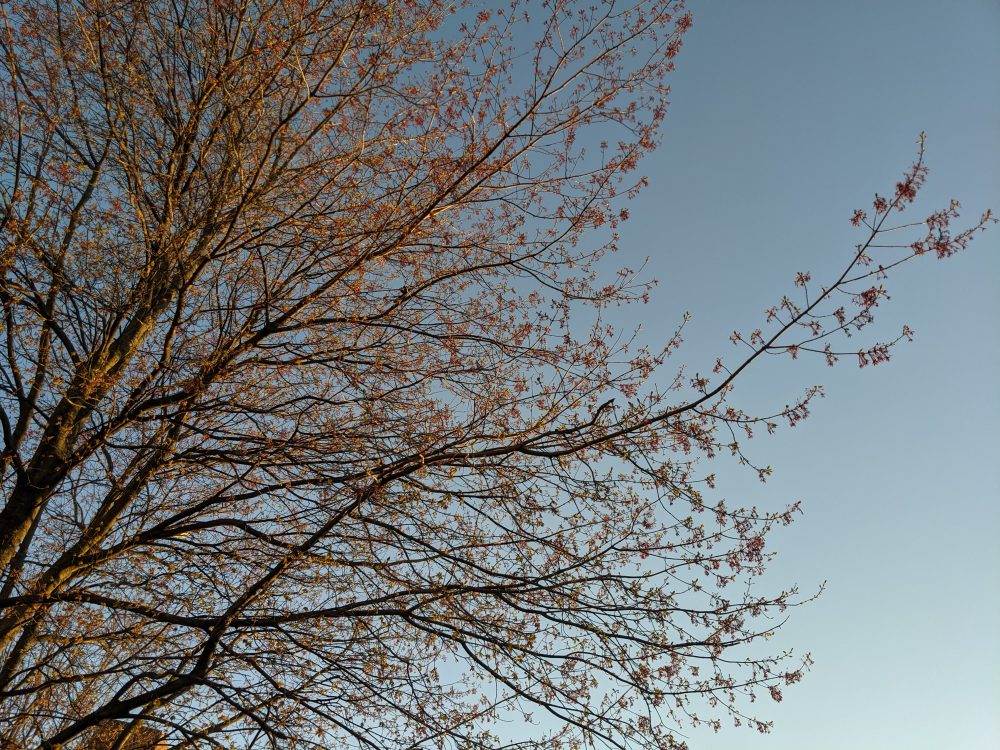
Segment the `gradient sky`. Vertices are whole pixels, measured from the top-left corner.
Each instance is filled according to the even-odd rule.
[[[769,737],[745,729],[687,733],[693,749],[849,750],[996,750],[1000,745],[1000,404],[1000,230],[998,225],[962,255],[943,262],[924,257],[890,279],[893,299],[882,315],[883,331],[895,331],[906,321],[917,333],[914,343],[899,347],[890,363],[861,371],[847,361],[832,370],[817,363],[783,361],[751,372],[735,400],[754,409],[785,405],[808,385],[825,383],[828,395],[801,426],[749,443],[750,456],[774,467],[776,476],[763,487],[749,471],[723,470],[720,491],[727,499],[773,508],[802,499],[806,514],[772,541],[780,553],[767,580],[775,589],[794,580],[807,590],[826,580],[827,591],[818,601],[796,610],[774,645],[811,651],[817,665],[779,706],[766,699],[759,711],[777,724]],[[798,0],[688,0],[695,22],[677,61],[663,146],[642,168],[652,186],[631,205],[620,260],[629,265],[649,254],[649,271],[661,281],[651,304],[636,313],[649,341],[657,341],[687,309],[694,317],[679,358],[707,372],[718,353],[730,353],[728,334],[762,323],[762,311],[790,291],[795,271],[811,270],[817,283],[844,262],[860,235],[847,221],[855,207],[868,207],[875,191],[888,193],[916,153],[915,138],[925,130],[930,177],[910,218],[921,218],[956,197],[972,221],[987,207],[1000,208],[1000,4],[995,0],[844,0],[834,3]]]

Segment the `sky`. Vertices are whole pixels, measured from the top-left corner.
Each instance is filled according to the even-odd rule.
[[[892,302],[882,311],[881,330],[894,332],[905,322],[916,331],[915,342],[897,348],[891,362],[875,368],[786,361],[749,372],[734,402],[751,410],[784,405],[812,383],[824,383],[827,395],[799,427],[751,442],[749,455],[776,470],[765,486],[749,471],[722,466],[720,493],[733,500],[773,509],[801,499],[805,515],[772,539],[779,554],[764,582],[775,589],[794,581],[807,591],[827,582],[820,599],[796,610],[773,646],[811,652],[816,665],[801,684],[787,690],[783,703],[756,706],[776,727],[767,737],[746,729],[685,732],[693,749],[843,750],[926,749],[996,750],[1000,745],[1000,400],[1000,224],[956,258],[922,258],[891,278]],[[649,255],[648,272],[660,280],[651,304],[631,312],[650,343],[665,335],[686,310],[693,314],[679,358],[706,372],[718,354],[730,353],[729,333],[763,323],[762,312],[792,288],[794,272],[810,270],[817,281],[838,268],[861,238],[848,221],[854,208],[869,206],[875,191],[887,194],[915,156],[917,134],[926,131],[929,180],[910,216],[920,218],[958,198],[967,221],[1000,204],[1000,7],[996,0],[844,0],[834,3],[793,0],[688,0],[695,21],[677,61],[662,147],[641,168],[652,184],[632,205],[621,245],[625,264]]]

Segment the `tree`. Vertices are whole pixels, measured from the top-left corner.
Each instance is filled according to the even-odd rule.
[[[166,745],[161,743],[162,733],[140,724],[131,729],[126,722],[107,720],[96,724],[86,735],[84,746],[85,750],[106,750],[115,746],[123,735],[127,733],[127,740],[119,744],[125,750],[165,750]]]
[[[732,715],[766,731],[766,722],[743,715],[745,699],[796,682],[809,661],[755,647],[778,627],[773,615],[802,600],[794,590],[762,594],[752,587],[767,562],[765,534],[794,515],[732,508],[709,498],[713,478],[700,475],[696,458],[728,451],[742,461],[741,439],[804,418],[816,388],[769,418],[745,414],[731,402],[738,376],[764,355],[855,356],[861,365],[883,363],[900,337],[858,346],[885,295],[883,280],[894,267],[923,255],[952,256],[991,218],[952,233],[957,204],[906,227],[917,236],[899,242],[895,216],[914,199],[926,173],[922,153],[890,194],[851,218],[862,234],[841,275],[817,290],[805,272],[757,331],[732,335],[737,353],[707,376],[662,373],[680,330],[658,352],[639,349],[605,322],[606,307],[645,300],[650,285],[630,269],[606,270],[641,156],[654,148],[667,92],[664,81],[690,19],[679,2],[514,4],[499,11],[410,2],[167,0],[41,0],[3,6],[0,212],[4,357],[0,386],[4,507],[0,514],[0,740],[10,747],[126,747],[163,738],[169,747],[683,747],[671,727]],[[532,713],[549,717],[527,734],[502,724]]]

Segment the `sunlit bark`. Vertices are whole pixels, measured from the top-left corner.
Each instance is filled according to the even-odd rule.
[[[680,747],[677,724],[741,714],[754,690],[773,696],[800,677],[804,660],[747,646],[770,636],[796,592],[760,592],[747,585],[764,570],[766,532],[793,514],[725,508],[695,466],[697,456],[729,451],[741,458],[738,436],[804,417],[813,391],[772,417],[750,417],[729,404],[735,379],[761,355],[817,352],[835,362],[837,336],[871,323],[884,270],[933,249],[944,256],[965,245],[971,232],[948,234],[954,208],[936,215],[922,244],[880,247],[891,219],[923,181],[923,158],[885,201],[854,220],[866,233],[841,276],[809,296],[807,279],[772,312],[763,331],[734,336],[738,357],[708,377],[662,374],[679,334],[654,353],[635,348],[601,319],[606,306],[644,300],[650,286],[631,271],[607,272],[639,159],[655,146],[671,63],[690,20],[677,2],[519,4],[494,12],[409,2],[95,0],[5,3],[0,34],[0,302],[2,306],[0,580],[0,741],[11,747],[85,747],[96,731],[118,728],[117,748],[150,731],[171,747],[618,747]],[[889,345],[867,343],[849,353],[881,362]],[[528,733],[503,722],[530,714],[549,717]]]

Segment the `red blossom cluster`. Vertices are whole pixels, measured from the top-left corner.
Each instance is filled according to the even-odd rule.
[[[918,141],[918,157],[896,185],[891,199],[877,193],[872,203],[873,214],[857,208],[849,218],[853,226],[867,228],[868,236],[856,249],[845,269],[834,283],[819,290],[819,294],[810,295],[811,274],[799,271],[794,278],[794,285],[802,290],[802,299],[798,304],[785,295],[780,304],[765,309],[766,330],[756,329],[747,338],[737,331],[729,337],[734,345],[743,344],[751,350],[750,359],[763,354],[785,354],[796,360],[803,352],[821,354],[829,366],[835,365],[843,355],[853,355],[861,368],[889,361],[892,347],[901,341],[912,339],[913,331],[905,325],[901,334],[892,340],[871,342],[861,347],[844,350],[837,348],[830,338],[835,336],[852,337],[875,321],[875,308],[890,297],[885,284],[893,270],[918,256],[932,253],[938,258],[947,258],[965,249],[974,236],[996,220],[989,210],[975,223],[955,233],[950,227],[959,216],[959,202],[955,201],[920,222],[893,224],[889,222],[890,216],[905,210],[915,201],[926,180],[928,170],[924,162],[925,140],[922,133]],[[926,226],[925,236],[911,241],[887,241],[899,232]],[[739,371],[727,367],[720,358],[713,371],[717,374]],[[791,407],[785,415],[793,425],[801,418]],[[845,296],[849,303],[839,303]]]

